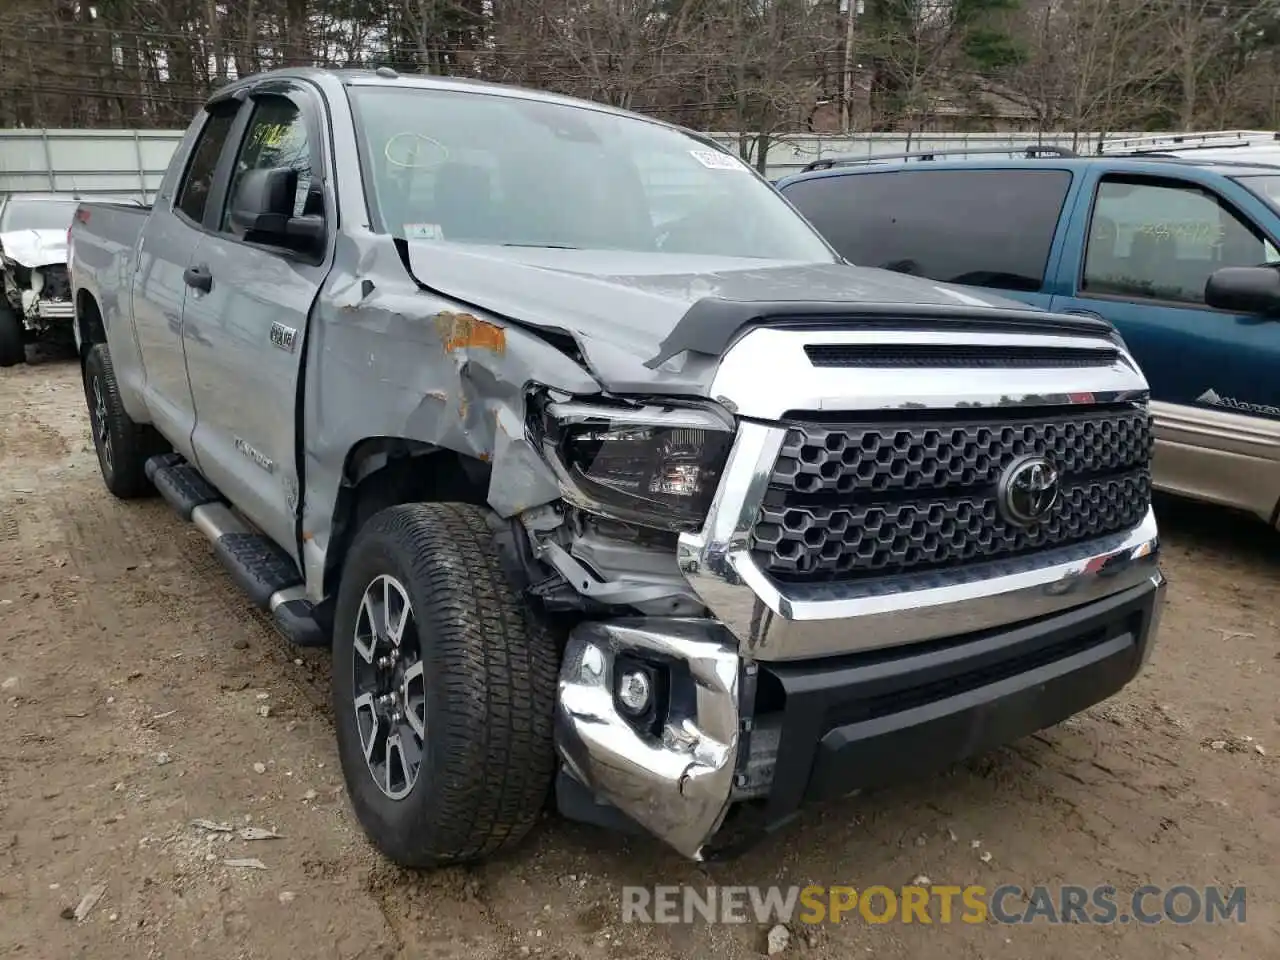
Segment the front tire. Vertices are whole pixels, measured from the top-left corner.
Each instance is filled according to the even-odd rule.
[[[332,690],[340,760],[356,816],[374,845],[392,861],[407,867],[430,867],[484,859],[517,843],[534,824],[548,797],[554,773],[553,717],[559,655],[550,634],[536,621],[505,574],[485,511],[465,504],[409,504],[382,509],[359,530],[345,562],[335,613]]]
[[[145,473],[145,462],[151,456],[160,452],[163,445],[152,428],[135,422],[124,409],[119,393],[108,349],[105,344],[94,344],[85,358],[83,379],[92,433],[104,482],[110,492],[120,499],[132,499],[148,495],[154,490]]]
[[[4,293],[0,292],[0,367],[9,367],[25,362],[25,332],[20,317],[3,298]]]

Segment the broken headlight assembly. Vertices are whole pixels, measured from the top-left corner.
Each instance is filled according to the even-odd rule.
[[[633,407],[574,402],[548,403],[543,409],[541,437],[544,454],[556,471],[566,500],[589,512],[646,527],[675,531],[697,530],[706,517],[734,438],[733,418],[708,408],[655,404]]]

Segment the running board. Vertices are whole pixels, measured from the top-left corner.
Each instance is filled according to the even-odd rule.
[[[271,613],[278,629],[295,645],[308,647],[329,647],[329,638],[316,619],[313,606],[306,596],[305,584],[296,564],[276,543],[253,528],[236,514],[219,492],[191,465],[176,454],[165,454],[147,460],[146,474],[161,495],[179,515],[193,523],[213,544],[215,554],[233,579],[259,609]]]
[[[223,502],[221,495],[194,467],[187,463],[177,454],[166,454],[150,458],[145,465],[146,475],[161,495],[179,514],[184,520],[191,521],[193,512],[196,508],[206,504]]]

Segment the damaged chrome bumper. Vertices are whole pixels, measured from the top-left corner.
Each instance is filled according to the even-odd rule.
[[[776,606],[732,575],[719,581],[720,591],[690,576],[721,620],[640,618],[579,624],[570,636],[561,670],[555,739],[566,771],[594,795],[684,855],[700,861],[735,801],[760,796],[749,788],[756,765],[772,770],[778,756],[755,756],[768,742],[752,731],[759,724],[751,691],[756,668],[823,671],[831,656],[876,646],[888,648],[927,638],[1026,632],[1027,621],[1042,624],[1086,618],[1118,596],[1144,596],[1152,611],[1139,637],[1140,666],[1148,659],[1156,636],[1164,591],[1152,514],[1137,529],[1095,547],[1092,554],[983,581],[886,596],[828,598],[808,606],[783,597]],[[627,716],[619,701],[621,671],[637,661],[661,664],[671,681],[648,723]],[[1061,681],[1083,697],[1093,688],[1108,696],[1107,680],[1083,676]],[[803,645],[809,658],[765,657],[782,652],[759,642],[765,638]],[[1031,709],[1015,706],[1016,721],[1033,716]],[[1012,736],[1030,733],[1009,720]],[[798,797],[807,787],[798,782],[790,787]],[[742,598],[741,615],[735,617],[733,603]],[[1047,723],[1064,719],[1046,714]]]
[[[700,860],[703,844],[716,832],[727,810],[738,753],[740,660],[734,638],[719,624],[706,620],[643,618],[581,624],[571,633],[561,670],[555,735],[561,758],[571,775],[595,793],[686,856]],[[642,718],[627,717],[618,700],[619,667],[630,658],[666,665],[666,689],[653,691],[657,710]]]

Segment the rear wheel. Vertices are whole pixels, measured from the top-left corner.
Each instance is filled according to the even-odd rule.
[[[3,298],[0,292],[0,367],[9,367],[25,362],[25,333],[20,317]]]
[[[102,475],[106,486],[117,498],[128,499],[149,495],[154,489],[145,475],[145,463],[148,458],[162,451],[164,445],[153,428],[134,422],[125,410],[121,401],[108,349],[105,344],[94,344],[85,359],[83,378],[91,428]]]
[[[389,859],[406,866],[423,867],[479,860],[515,844],[529,831],[547,800],[555,768],[552,728],[558,657],[554,641],[529,612],[505,575],[484,510],[464,504],[414,504],[390,507],[374,515],[357,534],[346,560],[336,606],[332,687],[340,759],[355,812],[368,837]]]

